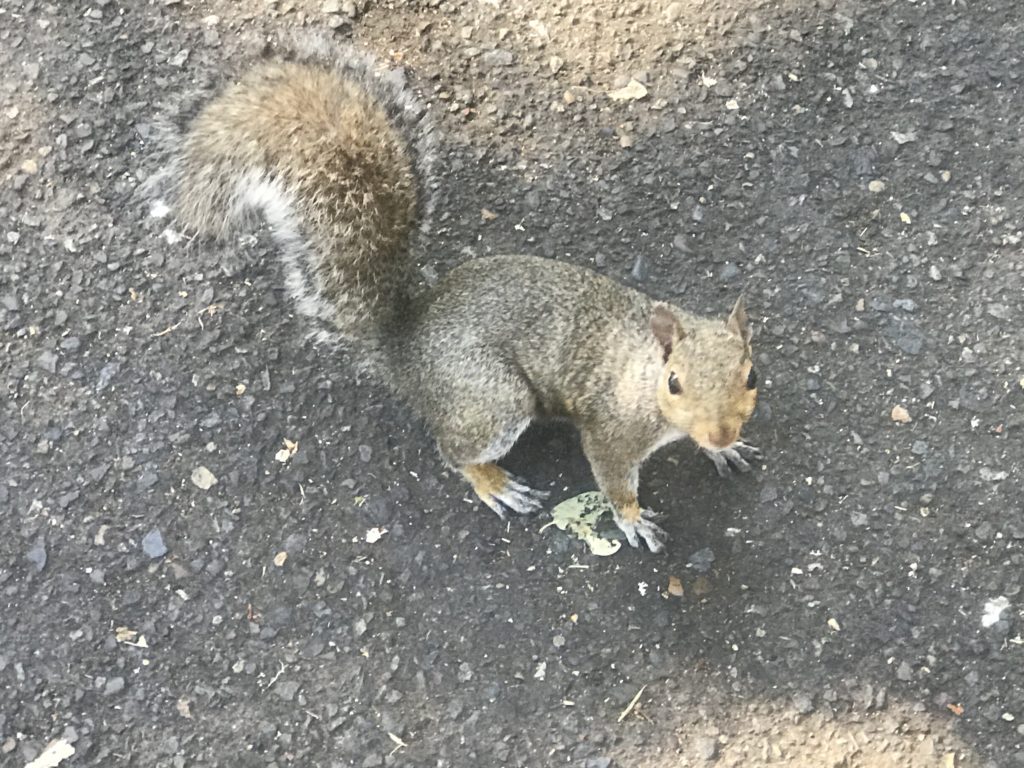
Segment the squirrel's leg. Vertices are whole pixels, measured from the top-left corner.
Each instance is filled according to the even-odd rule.
[[[533,418],[534,408],[532,397],[526,390],[522,398],[505,398],[505,408],[495,407],[478,410],[471,420],[464,410],[453,413],[453,417],[433,425],[442,457],[469,481],[477,495],[487,506],[504,519],[509,513],[532,514],[540,511],[548,493],[532,489],[522,480],[511,475],[495,463],[509,451]]]
[[[504,520],[509,512],[520,514],[533,514],[541,510],[543,502],[549,493],[532,489],[519,479],[507,472],[496,464],[490,463],[462,465],[459,469],[469,482],[480,499]]]
[[[638,547],[640,537],[644,540],[651,552],[661,552],[668,534],[650,519],[655,516],[652,511],[640,507],[637,494],[640,462],[602,440],[596,439],[584,432],[583,437],[583,448],[599,488],[615,507],[615,523],[622,530],[631,546]]]

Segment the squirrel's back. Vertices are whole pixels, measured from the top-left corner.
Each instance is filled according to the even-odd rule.
[[[201,110],[173,150],[164,185],[172,210],[184,225],[202,234],[224,238],[254,210],[263,214],[283,252],[287,283],[301,313],[320,319],[350,338],[370,344],[396,322],[417,283],[412,244],[425,223],[429,208],[430,129],[424,125],[424,113],[393,74],[378,72],[371,60],[353,53],[308,55],[305,60],[262,63],[216,97]]]

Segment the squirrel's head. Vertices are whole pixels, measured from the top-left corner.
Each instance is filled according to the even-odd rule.
[[[669,305],[659,303],[655,305],[651,323],[652,331],[662,349],[665,363],[658,381],[657,400],[662,414],[671,425],[690,436],[701,447],[713,451],[728,447],[739,439],[741,429],[753,413],[757,397],[757,376],[753,367],[750,342],[751,336],[742,295],[725,322],[699,321],[684,329],[677,315]]]

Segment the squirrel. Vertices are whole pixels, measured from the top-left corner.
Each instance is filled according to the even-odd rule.
[[[577,427],[597,485],[615,508],[615,521],[633,547],[642,539],[652,552],[662,551],[667,534],[638,502],[639,467],[658,448],[688,436],[713,460],[720,474],[749,469],[748,460],[761,455],[739,435],[755,408],[758,383],[752,360],[751,335],[742,295],[724,321],[699,317],[582,267],[528,255],[485,256],[460,264],[431,288],[424,287],[414,258],[422,243],[431,206],[435,133],[425,112],[398,75],[363,54],[316,46],[294,57],[265,60],[204,104],[171,148],[160,176],[164,196],[159,205],[196,233],[222,239],[257,212],[266,221],[283,259],[286,285],[298,311],[356,350],[358,358],[415,410],[431,430],[443,460],[467,480],[481,501],[501,516],[539,512],[546,497],[497,465],[531,422],[540,417],[567,418]]]

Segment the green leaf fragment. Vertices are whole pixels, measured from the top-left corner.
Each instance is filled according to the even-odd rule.
[[[594,527],[601,516],[606,513],[614,513],[614,507],[604,495],[598,492],[586,492],[558,504],[552,511],[552,523],[561,530],[570,532],[586,543],[592,553],[598,556],[611,556],[621,548],[621,541],[604,538],[595,531]]]

